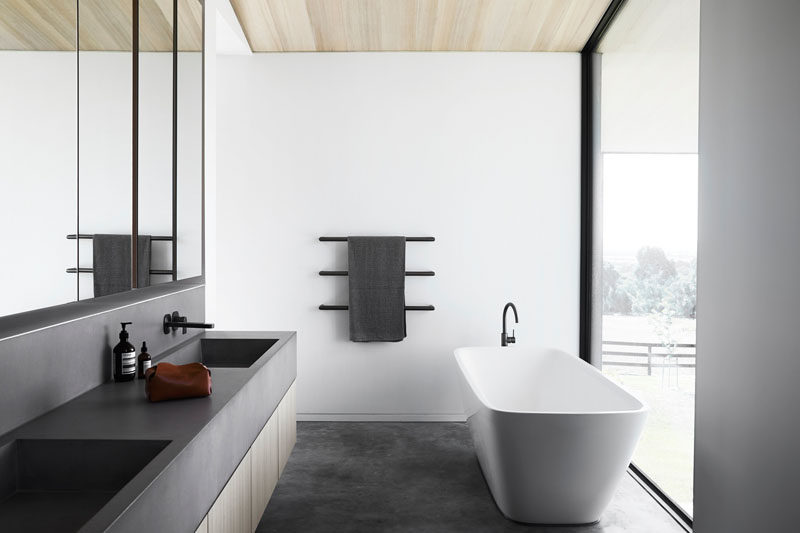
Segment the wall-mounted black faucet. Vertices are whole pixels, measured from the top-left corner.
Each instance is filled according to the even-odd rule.
[[[164,334],[168,334],[171,330],[173,332],[180,328],[183,334],[187,334],[187,328],[210,329],[214,328],[214,324],[210,323],[188,322],[187,317],[181,316],[178,311],[175,311],[171,314],[165,314],[163,320],[163,330]]]
[[[517,310],[513,303],[510,302],[505,305],[503,312],[503,327],[501,335],[501,346],[508,346],[508,344],[516,343],[515,332],[512,328],[512,332],[511,336],[507,336],[506,319],[506,315],[509,308],[513,310],[514,315],[515,323],[518,323],[518,319]]]

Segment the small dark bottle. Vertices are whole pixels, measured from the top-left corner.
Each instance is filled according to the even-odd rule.
[[[138,379],[144,379],[146,371],[150,368],[152,364],[152,360],[150,355],[147,350],[146,342],[143,342],[141,348],[140,353],[138,357]]]
[[[114,347],[113,352],[114,380],[117,382],[129,381],[135,379],[136,373],[136,351],[134,346],[128,341],[129,335],[125,328],[133,322],[121,322],[122,329],[119,335],[120,342]]]

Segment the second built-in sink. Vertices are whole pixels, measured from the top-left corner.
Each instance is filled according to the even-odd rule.
[[[0,447],[0,530],[9,533],[18,531],[27,533],[61,531],[76,531],[95,514],[125,485],[168,445],[170,441],[160,440],[24,439],[19,439]]]
[[[210,367],[247,368],[251,366],[275,344],[278,339],[216,338],[203,338],[201,342],[201,356],[203,364]]]

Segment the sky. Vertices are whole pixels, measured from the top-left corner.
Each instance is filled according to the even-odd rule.
[[[659,246],[673,259],[688,259],[696,257],[697,237],[697,190],[698,163],[697,154],[642,154],[608,153],[603,155],[603,244],[604,258],[621,259],[626,256],[634,257],[638,249],[644,246]]]

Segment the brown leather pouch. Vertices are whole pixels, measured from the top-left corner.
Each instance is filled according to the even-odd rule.
[[[147,370],[145,374],[145,389],[148,400],[155,402],[174,399],[209,396],[212,391],[212,384],[210,370],[204,365],[200,363],[193,363],[182,365],[175,365],[165,362],[161,362]]]

